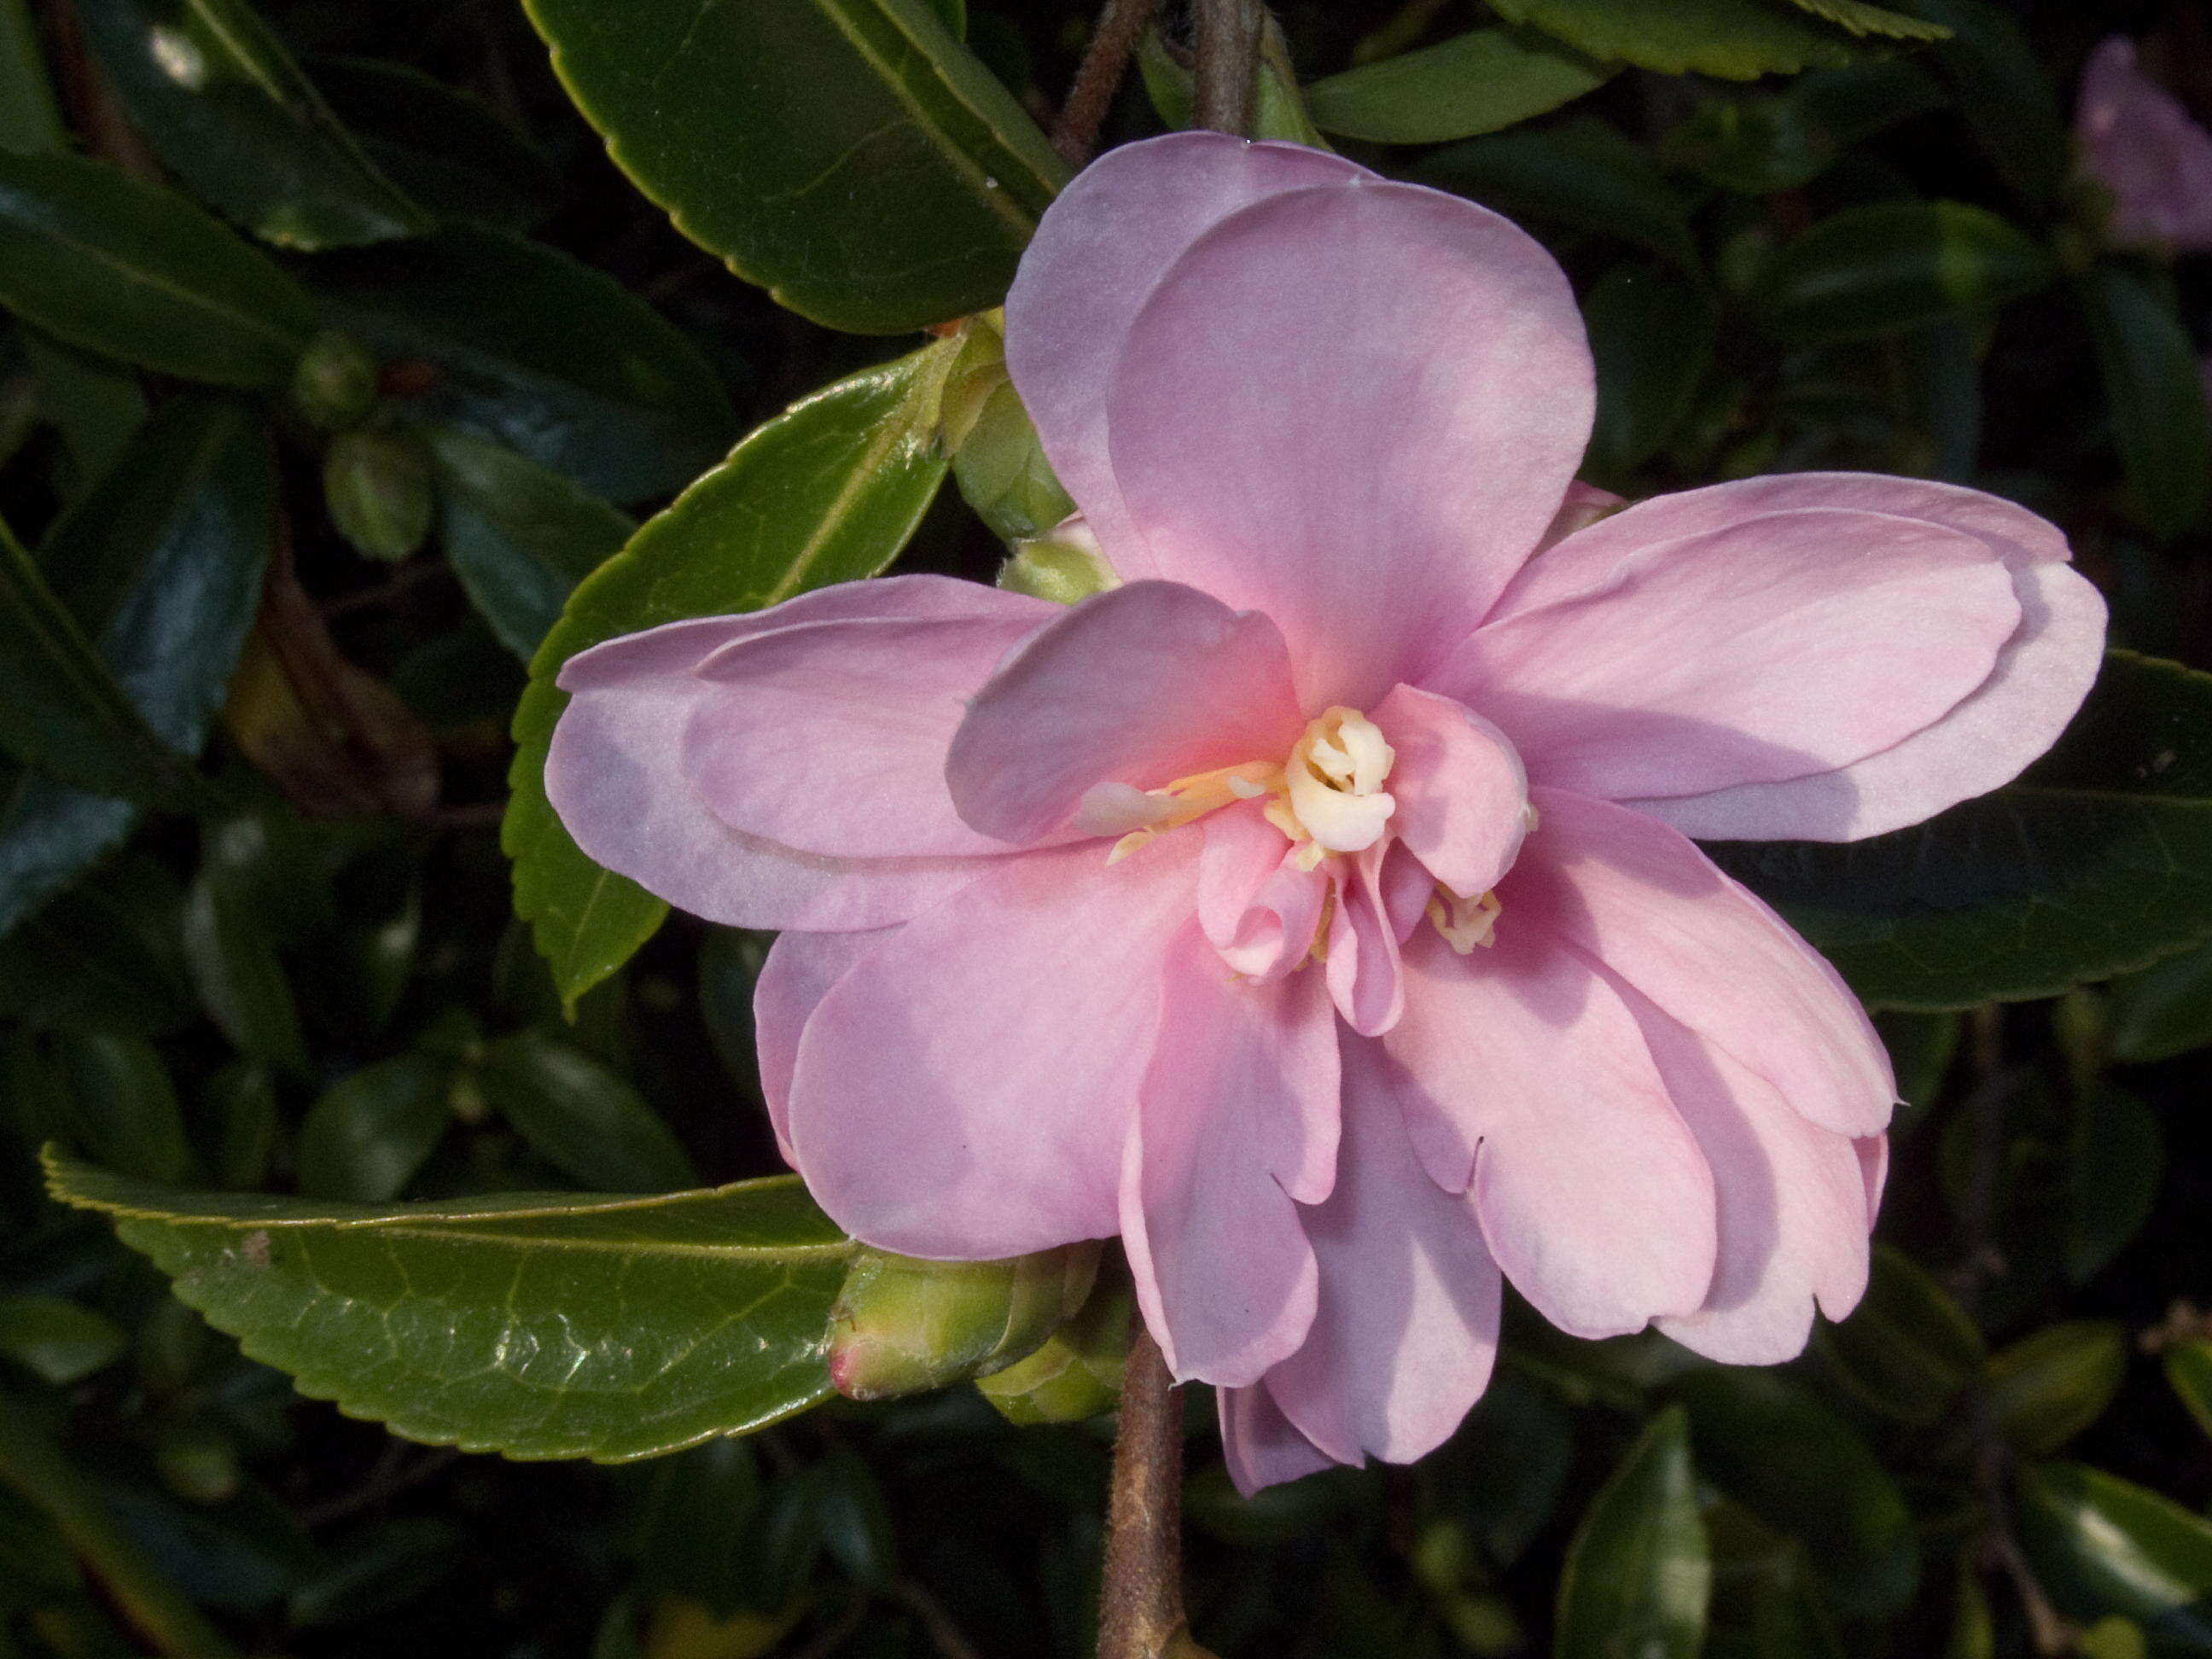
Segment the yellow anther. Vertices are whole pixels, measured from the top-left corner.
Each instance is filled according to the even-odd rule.
[[[1489,948],[1494,945],[1494,930],[1502,906],[1494,891],[1486,891],[1472,899],[1463,898],[1438,884],[1425,907],[1425,915],[1448,944],[1457,954],[1468,955],[1477,947]]]

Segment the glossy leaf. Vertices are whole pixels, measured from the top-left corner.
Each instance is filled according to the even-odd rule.
[[[1990,312],[2046,286],[2057,273],[2049,253],[2015,228],[1988,210],[1961,203],[1899,201],[1851,208],[1832,216],[1776,252],[1763,265],[1752,296],[1763,325],[1784,341],[1804,343],[1855,339],[1893,333],[1954,316]]]
[[[532,1030],[494,1043],[472,1073],[481,1096],[534,1150],[587,1188],[616,1192],[662,1192],[695,1185],[698,1176],[689,1158],[662,1121],[623,1078],[573,1045]]]
[[[453,1067],[442,1059],[425,1054],[404,1054],[354,1071],[323,1093],[301,1122],[298,1153],[300,1189],[306,1196],[370,1203],[386,1202],[398,1196],[427,1159],[451,1121],[447,1093]]]
[[[1939,40],[1948,37],[1949,31],[1942,24],[1869,3],[1864,0],[1790,0],[1799,9],[1840,26],[1856,35],[1918,41]]]
[[[1893,1613],[1911,1600],[1917,1578],[1917,1547],[1911,1516],[1893,1479],[1853,1429],[1796,1384],[1770,1370],[1716,1368],[1695,1371],[1677,1385],[1677,1395],[1688,1407],[1700,1470],[1770,1528],[1803,1544],[1808,1563],[1839,1613],[1878,1618]]]
[[[64,339],[94,351],[180,378],[249,388],[281,384],[315,325],[312,302],[287,274],[216,221],[174,191],[142,182],[106,163],[64,154],[29,155],[0,153],[0,303]]]
[[[1492,27],[1473,31],[1437,45],[1357,67],[1315,82],[1304,91],[1314,121],[1325,131],[1377,143],[1437,143],[1493,132],[1562,106],[1606,82],[1619,65],[1600,63],[1532,33]]]
[[[1932,1010],[2044,996],[2137,967],[2212,935],[2212,677],[2126,652],[2112,652],[2084,710],[2059,744],[2019,782],[1912,828],[1853,844],[1714,843],[1710,849],[1725,867],[1778,907],[1874,1005]]]
[[[303,59],[303,67],[370,161],[414,203],[441,216],[470,219],[509,231],[528,231],[550,213],[559,196],[560,178],[543,155],[485,102],[404,64],[370,58],[319,56]]]
[[[2086,1616],[2109,1610],[2144,1622],[2181,1652],[2212,1651],[2212,1523],[2164,1497],[2100,1470],[2077,1464],[2056,1463],[2023,1468],[2019,1480],[2023,1538],[2047,1585]]]
[[[2212,495],[2212,427],[2197,352],[2173,306],[2142,275],[2124,265],[2106,263],[2075,278],[2073,291],[2094,348],[2103,387],[2105,411],[2131,492],[2151,528],[2161,539],[2171,539],[2201,519]]]
[[[2165,1373],[2174,1392],[2206,1434],[2212,1437],[2212,1340],[2198,1337],[2179,1341],[2168,1350],[2164,1361]]]
[[[206,1012],[240,1053],[293,1077],[304,1077],[312,1067],[296,999],[270,931],[270,919],[253,904],[250,896],[214,872],[204,872],[191,890],[184,913],[183,938],[186,959]]]
[[[822,1338],[850,1247],[791,1176],[647,1200],[524,1194],[385,1207],[173,1191],[58,1157],[49,1163],[56,1197],[110,1214],[122,1239],[171,1275],[179,1296],[239,1340],[248,1355],[290,1373],[301,1391],[418,1440],[523,1457],[627,1461],[760,1427],[829,1397]]]
[[[50,1043],[52,1101],[62,1116],[55,1127],[88,1154],[148,1180],[173,1182],[191,1179],[194,1166],[179,1103],[167,1070],[159,1053],[143,1039],[103,1032],[58,1032]]]
[[[1680,276],[1636,262],[1613,266],[1592,286],[1583,305],[1597,374],[1598,404],[1588,464],[1613,472],[1625,472],[1640,465],[1663,445],[1686,414],[1711,359],[1717,319],[1711,298],[1701,286]]]
[[[2146,969],[2114,979],[2110,987],[2111,1041],[2114,1058],[2130,1063],[2149,1063],[2169,1059],[2212,1042],[2212,944],[2179,953]]]
[[[1674,0],[1662,7],[1636,0],[1497,0],[1493,9],[1510,21],[1534,25],[1597,58],[1615,58],[1669,76],[1695,72],[1739,80],[1851,62],[1846,39],[1816,21],[1752,0]]]
[[[504,644],[526,663],[555,623],[574,586],[621,548],[636,529],[633,520],[568,480],[505,448],[454,428],[433,428],[425,434],[439,473],[443,550],[471,599]]]
[[[555,68],[621,167],[689,235],[789,307],[832,327],[885,334],[916,328],[990,307],[1003,296],[1022,246],[1066,172],[1030,118],[923,0],[750,0],[738,7],[671,0],[615,11],[593,0],[529,0],[527,10],[552,49]]]
[[[2050,1454],[2096,1420],[2116,1395],[2124,1377],[2127,1361],[2126,1334],[2110,1322],[2075,1321],[2049,1326],[2006,1347],[1990,1358],[1984,1382],[1987,1407],[1998,1430],[2025,1451]]]
[[[644,302],[607,276],[550,246],[477,226],[454,224],[426,240],[365,252],[319,265],[319,290],[331,320],[395,364],[421,366],[422,387],[403,399],[404,411],[420,421],[455,425],[506,445],[611,500],[627,501],[674,492],[720,455],[736,424],[726,393],[692,343]]]
[[[433,222],[375,167],[248,0],[103,0],[83,13],[84,31],[131,118],[169,171],[198,198],[260,238],[283,246],[310,250],[380,241],[427,232]]]
[[[1887,1418],[1916,1425],[1931,1425],[1947,1414],[1960,1389],[1980,1373],[1984,1358],[1984,1340],[1972,1319],[1942,1286],[1896,1249],[1879,1243],[1874,1248],[1869,1285],[1858,1307],[1843,1322],[1822,1327],[1814,1338],[1817,1349],[1852,1396]]]
[[[1675,1407],[1656,1417],[1588,1510],[1571,1545],[1559,1583],[1554,1659],[1605,1659],[1632,1653],[1642,1659],[1694,1659],[1703,1646],[1712,1575],[1707,1539],[1698,1510],[1686,1417]]]
[[[1410,172],[1413,180],[1468,197],[1513,217],[1531,217],[1644,246],[1692,271],[1699,265],[1685,203],[1644,152],[1608,124],[1587,117],[1545,131],[1510,132],[1475,139],[1425,155]]]
[[[139,819],[139,809],[131,802],[72,788],[35,769],[0,763],[0,933],[12,927],[37,906],[63,889],[124,841]]]
[[[1946,100],[1942,87],[1927,70],[1910,60],[1881,60],[1802,75],[1771,97],[1712,99],[1665,137],[1661,151],[1670,161],[1695,169],[1707,181],[1741,193],[1760,194],[1801,188],[1825,172],[1849,147],[1898,123],[1941,107]]]
[[[2085,1284],[2104,1270],[2138,1235],[2151,1218],[2166,1172],[2164,1135],[2157,1113],[2141,1096],[2100,1079],[2084,1092],[2075,1103],[2065,1163],[2066,1197],[2064,1265],[2068,1277],[2074,1284]]]
[[[659,925],[667,907],[634,884],[590,862],[575,846],[544,797],[542,773],[552,729],[566,701],[553,678],[567,658],[604,640],[687,617],[759,609],[813,587],[877,574],[899,552],[941,483],[946,466],[933,441],[938,387],[948,363],[942,346],[929,348],[828,387],[759,428],[580,586],[533,661],[532,684],[514,714],[515,754],[501,842],[514,865],[515,911],[531,924],[562,997],[570,1002],[617,969]]]

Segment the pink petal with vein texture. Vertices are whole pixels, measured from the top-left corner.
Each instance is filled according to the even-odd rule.
[[[1326,873],[1297,867],[1297,850],[1263,814],[1262,804],[1255,800],[1228,807],[1206,817],[1196,828],[1204,839],[1199,866],[1198,915],[1205,936],[1231,970],[1254,979],[1272,979],[1296,971],[1308,962],[1330,884]]]
[[[1324,969],[1328,989],[1345,1023],[1363,1036],[1378,1036],[1397,1024],[1404,1007],[1404,988],[1400,960],[1400,935],[1393,923],[1381,877],[1391,845],[1386,839],[1356,854],[1333,861],[1338,866],[1334,878],[1337,902],[1330,920]]]
[[[1141,538],[1131,533],[1107,447],[1107,393],[1129,328],[1161,276],[1196,238],[1231,213],[1285,190],[1353,182],[1375,176],[1340,157],[1286,143],[1249,143],[1214,132],[1176,133],[1111,149],[1080,173],[1042,217],[1006,299],[1007,366],[1060,480],[1084,511],[1108,561],[1127,580],[1157,575]]]
[[[1547,252],[1508,222],[1465,201],[1412,186],[1376,183],[1284,192],[1229,216],[1198,240],[1161,280],[1129,332],[1109,402],[1112,461],[1131,520],[1160,574],[1271,616],[1288,638],[1309,713],[1334,702],[1364,708],[1419,671],[1476,623],[1554,519],[1589,434],[1594,394],[1590,359],[1571,289]]]
[[[791,1080],[805,1024],[827,993],[859,957],[889,937],[890,929],[867,933],[823,933],[786,932],[775,938],[757,980],[753,1001],[757,1054],[764,1098],[777,1144],[787,1163],[795,1164],[788,1131],[788,1104]]]
[[[1265,1487],[1292,1480],[1330,1467],[1332,1461],[1292,1425],[1262,1385],[1220,1390],[1216,1398],[1224,1457],[1234,1486],[1247,1498]]]
[[[1396,838],[1439,881],[1465,898],[1491,890],[1510,867],[1528,830],[1526,777],[1519,755],[1496,726],[1453,699],[1401,684],[1393,689],[1370,715],[1396,753],[1388,785],[1397,803],[1389,824]]]

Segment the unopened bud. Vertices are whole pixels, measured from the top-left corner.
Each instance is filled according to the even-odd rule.
[[[374,406],[379,387],[379,366],[366,347],[350,336],[328,330],[313,337],[295,365],[291,388],[293,401],[307,420],[320,428],[338,429],[354,426],[366,418]]]
[[[1003,1261],[958,1263],[926,1261],[864,1249],[857,1254],[830,1316],[828,1361],[831,1381],[840,1392],[855,1400],[872,1400],[921,1391],[1001,1370],[1032,1352],[1085,1304],[1095,1278],[1100,1248],[1094,1241]]]
[[[997,313],[983,313],[965,321],[959,354],[947,376],[942,396],[939,431],[963,497],[994,531],[1009,541],[1039,536],[1074,510],[1047,459],[1033,424],[1007,374]]]
[[[1011,1367],[977,1381],[977,1389],[1007,1420],[1021,1425],[1081,1421],[1114,1409],[1118,1403],[1133,1317],[1133,1295],[1126,1281],[1101,1285],[1079,1312],[1034,1352]]]
[[[427,538],[434,507],[429,459],[419,443],[396,434],[357,430],[339,433],[332,439],[325,456],[324,476],[326,504],[334,524],[348,542],[366,556],[394,562],[416,551]]]
[[[1067,605],[1121,585],[1121,580],[1105,559],[1096,538],[1079,514],[1062,520],[1047,536],[1016,540],[1012,556],[1002,566],[996,582],[1000,588]]]

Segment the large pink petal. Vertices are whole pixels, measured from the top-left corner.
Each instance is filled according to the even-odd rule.
[[[1161,974],[1194,905],[1195,840],[1171,835],[1112,866],[1097,842],[1026,854],[993,866],[953,903],[927,910],[850,967],[807,1020],[791,1085],[789,1123],[797,1167],[827,1212],[864,1242],[905,1254],[945,1259],[996,1259],[1115,1232],[1124,1140],[1159,1023]]]
[[[1377,183],[1284,192],[1227,217],[1196,241],[1160,282],[1127,336],[1109,403],[1112,460],[1133,526],[1147,543],[1158,573],[1274,617],[1289,640],[1306,706],[1370,706],[1470,629],[1540,539],[1559,507],[1589,431],[1594,395],[1590,359],[1571,289],[1548,253],[1507,221],[1461,199],[1411,186]]]
[[[1433,687],[1493,718],[1511,737],[1538,781],[1607,799],[1680,794],[1830,771],[1887,747],[1936,721],[1982,685],[2021,617],[2009,572],[1984,543],[1959,531],[1883,514],[1818,507],[1767,515],[1641,549],[1620,561],[1601,586],[1475,630],[1431,680]]]
[[[924,621],[860,621],[806,624],[753,635],[716,651],[694,672],[714,689],[696,704],[688,721],[683,749],[686,776],[717,816],[738,829],[814,853],[841,857],[971,856],[1007,852],[1006,843],[980,835],[960,819],[945,781],[947,750],[973,696],[1011,648],[1057,611],[1024,601],[966,618]]]
[[[1399,1098],[1416,1152],[1441,1186],[1468,1188],[1491,1254],[1517,1288],[1556,1326],[1592,1338],[1638,1330],[1656,1316],[1691,1312],[1705,1301],[1717,1250],[1712,1179],[1695,1140],[1675,1111],[1632,1014],[1583,957],[1508,899],[1493,945],[1460,957],[1431,930],[1418,932],[1406,946],[1407,1014],[1382,1044],[1393,1063],[1386,1080]]]
[[[1265,616],[1235,612],[1210,596],[1179,584],[1143,580],[1088,599],[1026,641],[976,695],[951,745],[945,778],[960,815],[978,831],[1007,843],[1031,842],[1066,823],[1087,790],[1105,782],[1151,789],[1189,775],[1253,760],[1279,764],[1302,731],[1282,635]]]
[[[1391,844],[1385,840],[1358,854],[1334,859],[1336,904],[1330,920],[1324,968],[1328,989],[1345,1023],[1363,1036],[1376,1036],[1394,1027],[1402,1014],[1405,992],[1400,959],[1400,933],[1395,925],[1382,877]]]
[[[1194,827],[1203,838],[1199,869],[1198,915],[1206,937],[1231,970],[1253,979],[1270,979],[1297,971],[1308,963],[1331,884],[1322,871],[1297,868],[1297,850],[1263,815],[1262,803],[1255,801],[1237,804],[1211,814]]]
[[[1875,513],[1954,530],[1981,540],[2010,570],[2022,618],[1981,686],[1933,725],[1839,771],[1674,798],[1647,798],[1632,803],[1692,835],[1712,838],[1853,840],[1907,825],[2007,782],[2051,744],[2085,696],[2101,661],[2106,611],[2096,590],[2066,567],[2069,554],[2063,535],[2045,520],[2001,498],[1960,486],[1867,474],[1833,473],[1765,477],[1651,499],[1582,530],[1528,565],[1498,605],[1493,622],[1596,589],[1644,548],[1717,531],[1767,514],[1824,508]]]
[[[1268,1389],[1295,1426],[1332,1457],[1355,1464],[1370,1455],[1400,1463],[1419,1458],[1449,1437],[1486,1387],[1497,1351],[1501,1278],[1468,1202],[1431,1182],[1411,1146],[1394,1091],[1381,1073],[1389,1063],[1372,1042],[1347,1038],[1344,1045],[1345,1108],[1336,1186],[1327,1201],[1306,1213],[1306,1231],[1321,1267],[1318,1310],[1304,1344],[1267,1375]]]
[[[2212,249],[2212,134],[2193,119],[2179,100],[2139,69],[2135,42],[2122,34],[2104,40],[2087,61],[2081,81],[2075,125],[2087,169],[2114,197],[2112,233],[2119,242],[2147,241],[2184,252]]]
[[[1516,749],[1496,727],[1456,701],[1400,684],[1370,714],[1396,754],[1388,783],[1397,804],[1389,823],[1392,833],[1440,882],[1467,898],[1490,890],[1510,866],[1528,830],[1526,775]]]
[[[1881,1131],[1896,1101],[1888,1056],[1860,1004],[1830,965],[1756,897],[1725,876],[1680,833],[1634,811],[1558,790],[1532,790],[1540,822],[1501,892],[1501,938],[1523,909],[1565,935],[1663,1009],[1767,1081],[1801,1114],[1838,1133],[1860,1137]]]
[[[1867,1284],[1871,1219],[1859,1157],[1854,1141],[1820,1127],[1791,1109],[1771,1085],[1717,1047],[1669,1018],[1630,987],[1615,985],[1636,1015],[1677,1108],[1696,1137],[1712,1172],[1717,1200],[1718,1252],[1713,1282],[1701,1310],[1659,1322],[1666,1334],[1708,1358],[1730,1364],[1775,1364],[1796,1356],[1808,1338],[1815,1306],[1838,1320],[1856,1304]]]
[[[787,1163],[795,1163],[787,1126],[790,1087],[804,1025],[828,992],[860,957],[890,937],[890,929],[866,933],[782,933],[775,939],[756,982],[754,997],[755,1047],[763,1097],[778,1146]]]
[[[1108,559],[1127,580],[1157,575],[1142,540],[1132,534],[1106,446],[1107,394],[1128,330],[1159,278],[1196,237],[1229,214],[1282,191],[1373,178],[1366,170],[1333,155],[1285,143],[1249,143],[1218,134],[1194,131],[1115,148],[1084,170],[1043,215],[1006,299],[1007,366],[1058,477],[1085,514]]]
[[[774,929],[867,930],[902,921],[993,868],[995,860],[969,859],[838,860],[805,854],[733,829],[716,817],[684,777],[681,749],[686,722],[713,689],[692,672],[704,656],[756,626],[752,617],[678,623],[611,642],[572,659],[562,679],[572,695],[552,737],[544,776],[548,797],[568,831],[588,857],[687,911],[725,924]]]
[[[1297,1431],[1262,1385],[1220,1390],[1216,1397],[1224,1457],[1233,1484],[1247,1498],[1267,1486],[1292,1480],[1330,1467],[1333,1461]]]
[[[1121,1231],[1140,1306],[1175,1375],[1228,1387],[1250,1384],[1301,1343],[1313,1318],[1317,1273],[1291,1193],[1316,1198],[1328,1193],[1334,1170],[1339,1093],[1338,1033],[1325,989],[1309,974],[1261,983],[1234,982],[1194,929],[1167,964],[1163,1017],[1125,1164]]]

